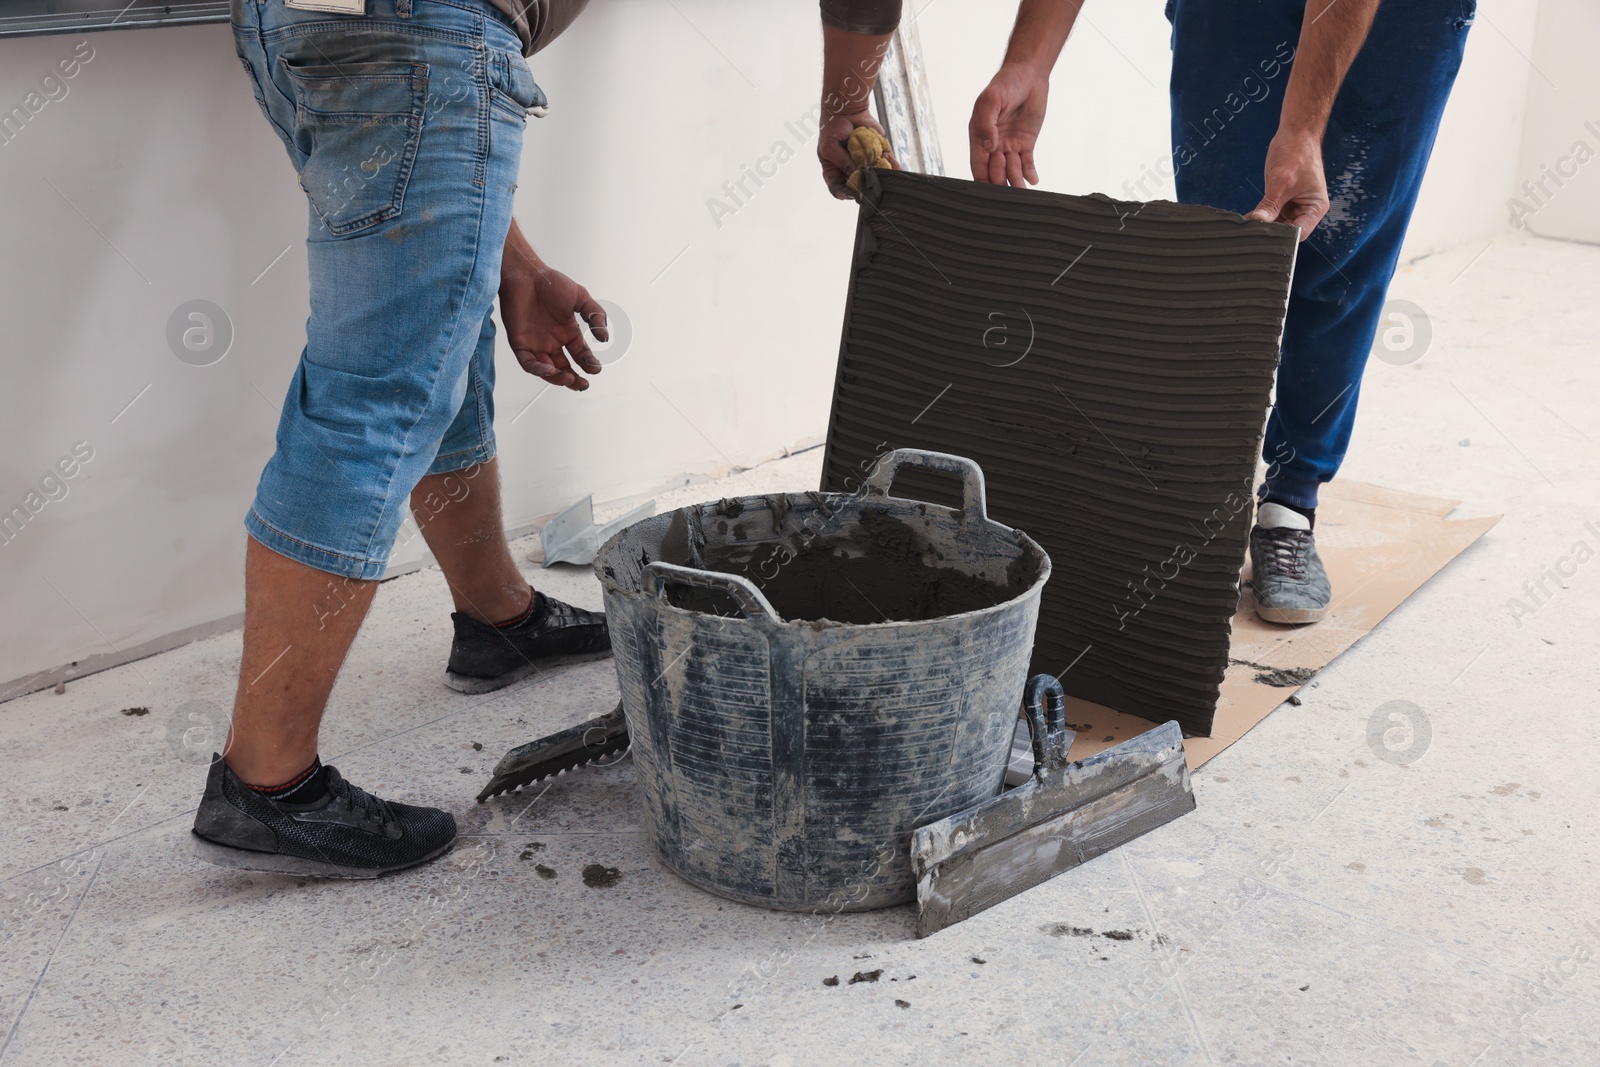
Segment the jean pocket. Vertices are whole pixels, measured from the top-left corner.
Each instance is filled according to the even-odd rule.
[[[430,67],[423,62],[351,63],[324,66],[295,64],[283,59],[283,67],[294,92],[296,132],[302,187],[329,231],[337,237],[351,234],[400,215],[422,132]]]
[[[264,116],[270,120],[272,118],[265,97],[255,73],[254,68],[246,56],[238,55],[239,59],[245,72],[255,99]]]
[[[488,78],[493,106],[524,120],[531,109],[542,109],[548,106],[547,98],[536,82],[524,58],[519,54],[491,50],[489,54]]]
[[[292,136],[284,127],[282,123],[269,104],[260,79],[253,64],[241,53],[238,57],[247,76],[254,97],[262,114],[270,123],[293,157],[295,150]]]

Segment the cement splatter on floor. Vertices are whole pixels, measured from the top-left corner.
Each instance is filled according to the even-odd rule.
[[[582,872],[582,880],[585,885],[591,888],[608,888],[616,885],[621,879],[621,873],[619,869],[614,867],[608,867],[597,863],[587,865]]]

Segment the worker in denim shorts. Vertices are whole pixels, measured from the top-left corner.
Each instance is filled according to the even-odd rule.
[[[583,0],[233,0],[235,46],[262,112],[282,141],[309,202],[310,311],[305,345],[282,408],[276,443],[247,516],[246,607],[243,654],[231,732],[222,757],[214,760],[193,829],[198,852],[214,863],[243,869],[362,878],[427,862],[452,847],[457,825],[446,811],[383,800],[350,783],[318,758],[318,727],[335,678],[371,602],[408,507],[449,583],[456,611],[446,684],[472,694],[503,688],[549,662],[610,652],[604,618],[535,591],[515,564],[503,533],[493,421],[495,297],[510,345],[523,369],[553,385],[582,391],[601,368],[585,341],[579,318],[606,341],[606,315],[584,288],[542,262],[516,227],[512,209],[526,118],[547,104],[524,58],[562,31]]]

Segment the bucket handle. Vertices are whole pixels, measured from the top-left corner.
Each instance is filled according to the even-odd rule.
[[[1024,704],[1029,724],[1034,756],[1034,776],[1041,779],[1046,770],[1060,769],[1067,761],[1067,756],[1076,734],[1067,728],[1065,718],[1065,694],[1059,679],[1047,674],[1038,674],[1029,679],[1025,688]]]
[[[643,571],[643,588],[647,594],[664,598],[669,585],[682,585],[727,595],[737,603],[747,618],[781,623],[782,619],[761,591],[749,580],[738,575],[697,569],[659,561],[648,564]]]
[[[894,479],[901,468],[908,466],[957,474],[962,479],[962,525],[970,527],[987,521],[985,478],[977,462],[965,457],[921,449],[900,448],[883,455],[865,482],[863,487],[887,496]]]

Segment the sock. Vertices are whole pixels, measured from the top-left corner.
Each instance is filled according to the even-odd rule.
[[[1262,502],[1257,512],[1256,521],[1259,526],[1269,529],[1282,528],[1304,530],[1314,529],[1315,508],[1309,509],[1275,500],[1268,499]]]
[[[507,629],[517,627],[542,618],[545,608],[545,597],[536,591],[532,591],[530,586],[532,594],[528,607],[521,613],[509,620],[494,624],[497,629]]]
[[[319,757],[305,770],[288,781],[277,785],[269,786],[249,785],[253,791],[275,802],[293,804],[309,803],[319,799],[327,793],[327,773]]]

